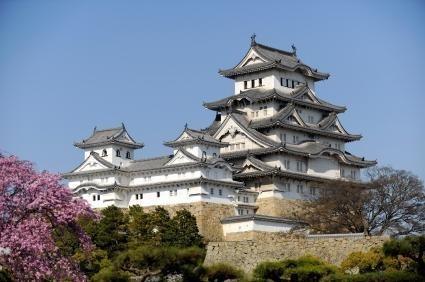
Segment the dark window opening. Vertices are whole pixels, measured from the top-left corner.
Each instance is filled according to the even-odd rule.
[[[102,157],[108,156],[107,155],[107,151],[105,148],[102,152]]]
[[[97,200],[100,200],[100,195],[97,195]]]
[[[259,86],[262,86],[262,78],[259,78]]]
[[[131,154],[128,150],[126,153],[126,157],[127,159],[131,159]]]
[[[137,193],[136,195],[136,200],[140,199],[139,198],[139,195]]]
[[[286,87],[289,87],[289,79],[286,79]]]
[[[160,192],[157,192],[157,196],[159,199],[160,195]]]
[[[246,81],[244,81],[244,89],[247,89],[248,87],[248,82]]]
[[[255,80],[251,80],[251,87],[254,88],[255,86]]]
[[[290,88],[294,88],[295,87],[294,82],[292,79],[292,87]]]
[[[121,157],[120,150],[116,150],[116,157]]]
[[[96,201],[96,195],[93,195],[93,201]]]

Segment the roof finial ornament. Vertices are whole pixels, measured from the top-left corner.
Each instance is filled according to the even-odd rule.
[[[123,122],[121,122],[121,126],[124,130],[125,128],[125,126]]]
[[[254,32],[251,37],[251,46],[255,46],[256,44],[256,39],[255,41],[256,37],[256,35]]]
[[[297,49],[295,45],[293,44],[291,45],[292,51],[292,52],[296,57],[296,53]]]
[[[96,133],[97,127],[95,126],[93,130],[93,134]]]
[[[185,131],[188,127],[188,123],[186,122],[184,127]]]

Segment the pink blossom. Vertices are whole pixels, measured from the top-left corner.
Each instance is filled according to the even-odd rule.
[[[58,250],[53,237],[53,229],[60,226],[66,226],[78,234],[81,248],[89,251],[92,245],[90,239],[77,224],[77,219],[81,216],[98,217],[83,200],[74,198],[71,192],[60,183],[60,176],[46,172],[39,173],[34,170],[32,164],[26,161],[22,161],[13,156],[7,157],[0,155],[0,249],[8,251],[0,253],[0,265],[8,269],[16,280],[28,280],[39,281],[49,279],[60,280],[85,281],[86,277],[81,273],[77,265],[71,258],[63,256]]]

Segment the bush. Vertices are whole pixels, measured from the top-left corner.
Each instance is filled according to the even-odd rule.
[[[331,274],[333,274],[337,272],[337,268],[335,266],[329,265],[323,264],[325,265],[309,265],[301,266],[288,270],[286,275],[291,281],[308,282],[316,282],[320,280],[322,278]]]
[[[424,281],[423,277],[417,274],[409,272],[396,271],[394,272],[376,272],[361,274],[352,275],[348,274],[333,274],[326,277],[321,280],[321,282],[415,282]]]
[[[217,264],[215,264],[206,268],[206,277],[207,281],[215,281],[219,282],[224,281],[230,279],[241,279],[244,277],[244,273],[240,270],[235,268],[234,267],[227,264],[221,263]]]
[[[257,265],[253,272],[254,277],[258,280],[261,281],[271,279],[269,280],[276,281],[282,281],[282,279],[281,278],[285,271],[285,268],[282,262],[276,261],[270,261],[268,262],[263,262]]]
[[[341,264],[341,268],[345,271],[349,271],[353,272],[354,268],[356,271],[354,272],[363,273],[381,271],[385,269],[383,260],[384,258],[383,254],[378,250],[371,250],[367,252],[354,252],[349,255]]]

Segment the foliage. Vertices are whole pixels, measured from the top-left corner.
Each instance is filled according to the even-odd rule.
[[[163,247],[141,246],[140,247],[126,251],[117,256],[113,263],[115,269],[129,273],[140,281],[144,281],[149,278],[154,277],[163,277],[170,274],[182,274],[184,279],[188,280],[188,277],[192,277],[196,267],[202,263],[204,256],[204,250],[195,247],[182,249],[173,247]]]
[[[282,281],[281,277],[282,277],[285,271],[285,268],[282,262],[278,261],[266,261],[268,262],[263,262],[257,265],[253,272],[253,275],[256,279],[257,280],[261,281],[268,280],[268,279],[274,281]]]
[[[10,282],[12,281],[10,277],[9,273],[5,272],[7,271],[1,270],[0,271],[0,282]]]
[[[99,221],[95,221],[83,218],[80,222],[85,230],[90,236],[95,245],[99,248],[107,251],[109,257],[113,257],[118,251],[122,251],[126,249],[126,245],[128,241],[127,227],[128,223],[128,218],[121,209],[114,206],[110,206],[101,210],[101,218]]]
[[[207,281],[214,281],[221,282],[230,279],[236,279],[241,280],[244,276],[244,275],[242,271],[227,264],[221,263],[217,264],[215,264],[210,266],[206,268],[206,272],[205,277]]]
[[[69,255],[76,247],[86,251],[92,249],[90,239],[80,227],[77,220],[80,216],[84,216],[95,219],[96,215],[85,202],[79,199],[74,199],[70,190],[61,185],[59,176],[45,172],[37,173],[30,162],[18,160],[15,156],[8,157],[0,156],[0,239],[0,265],[8,270],[14,280],[31,280],[38,281],[47,279],[80,281],[85,279],[84,275],[80,272],[76,263]],[[69,233],[74,235],[78,239],[73,246],[59,243],[61,236]]]
[[[371,250],[367,252],[354,252],[349,255],[341,264],[341,268],[345,271],[350,271],[354,269],[358,270],[359,273],[365,273],[370,272],[381,271],[385,269],[384,262],[384,257],[383,253],[378,250]]]
[[[425,195],[423,183],[418,177],[404,170],[397,170],[387,167],[369,169],[368,174],[369,180],[367,184],[345,181],[332,181],[324,183],[318,196],[308,199],[302,219],[310,224],[313,229],[321,233],[340,233],[345,232],[373,234],[381,235],[387,232],[395,236],[420,233],[425,230]]]
[[[295,260],[284,260],[283,263],[285,269],[284,274],[284,278],[293,281],[297,281],[301,282],[306,281],[306,282],[315,281],[319,281],[321,278],[338,272],[338,268],[314,257],[310,256],[305,256]]]
[[[180,247],[203,246],[203,238],[200,234],[196,222],[196,218],[188,211],[186,209],[178,210],[173,218],[171,218],[168,212],[162,207],[156,207],[155,210],[146,214],[140,206],[131,206],[129,212],[130,221],[129,224],[129,230],[130,238],[132,238],[132,245],[136,246],[142,244],[148,244],[156,246],[173,246]]]
[[[169,241],[169,244],[180,247],[198,246],[201,247],[203,246],[203,237],[199,234],[199,230],[196,223],[196,219],[187,209],[183,209],[177,211],[175,216],[171,220],[171,237]]]
[[[395,239],[388,241],[384,243],[383,250],[384,254],[390,256],[394,257],[403,256],[409,258],[414,262],[414,266],[419,274],[425,276],[425,263],[424,259],[425,249],[425,235],[420,236],[412,236],[406,237],[402,239]]]
[[[392,272],[375,272],[360,274],[353,275],[347,274],[332,274],[323,278],[320,282],[415,282],[424,281],[423,277],[420,276],[414,273],[401,271],[396,271]]]

